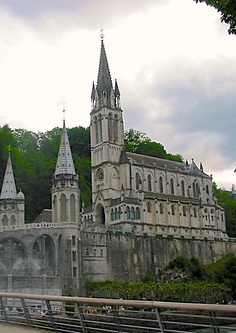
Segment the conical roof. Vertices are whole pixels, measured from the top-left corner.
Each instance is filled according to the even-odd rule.
[[[101,47],[100,58],[98,75],[97,82],[97,90],[99,97],[102,92],[106,91],[108,95],[109,95],[112,89],[113,90],[111,77],[108,63],[106,53],[104,43],[102,38],[101,40]]]
[[[10,153],[9,154],[6,169],[3,182],[0,199],[15,199],[17,194],[16,189],[15,182],[14,178],[12,165]]]
[[[72,156],[69,140],[65,124],[65,120],[63,120],[63,127],[61,139],[58,156],[57,160],[56,169],[54,174],[56,175],[67,174],[76,175],[73,161]]]

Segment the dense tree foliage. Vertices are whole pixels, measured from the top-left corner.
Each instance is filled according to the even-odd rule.
[[[126,282],[109,281],[105,282],[95,282],[87,281],[86,285],[87,293],[90,297],[119,298],[130,299],[138,299],[185,302],[208,303],[226,303],[232,301],[235,297],[236,284],[235,280],[236,268],[236,258],[232,253],[225,257],[215,263],[203,266],[198,259],[194,257],[190,259],[180,256],[170,262],[168,266],[160,273],[159,280],[155,282],[155,276],[151,273],[146,276],[142,281],[130,283]],[[166,281],[166,275],[170,278]]]
[[[228,235],[232,237],[236,237],[236,193],[233,185],[231,192],[224,189],[218,188],[216,184],[214,184],[214,194],[217,199],[218,203],[224,208],[225,212],[226,223],[227,231]]]
[[[167,153],[164,147],[161,143],[159,143],[152,141],[151,140],[145,133],[135,130],[131,128],[129,131],[125,131],[125,135],[124,135],[126,151],[131,152],[133,152],[145,155],[161,158],[175,161],[179,162],[183,162],[183,157],[179,154],[173,155],[169,153]]]
[[[100,282],[96,282],[86,281],[87,294],[91,297],[96,297],[113,298],[157,300],[173,302],[216,303],[227,303],[232,301],[236,296],[235,292],[236,288],[235,276],[236,274],[236,258],[232,253],[212,264],[206,265],[201,265],[198,259],[194,257],[190,259],[182,256],[178,257],[169,263],[169,264],[160,274],[159,281],[155,281],[154,274],[150,273],[141,281],[132,283],[112,281]],[[167,274],[169,276],[169,280],[164,279]]]
[[[208,5],[213,7],[217,9],[217,11],[221,13],[221,21],[227,23],[225,24],[229,24],[229,28],[228,30],[229,34],[236,34],[236,1],[234,0],[193,0],[197,3],[200,2],[204,2]]]

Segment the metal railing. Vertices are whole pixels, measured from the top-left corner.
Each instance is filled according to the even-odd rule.
[[[198,332],[217,333],[236,332],[236,305],[217,305],[189,303],[180,303],[149,301],[139,301],[129,300],[55,296],[51,296],[28,294],[0,293],[0,322],[6,322],[12,324],[22,325],[47,330],[54,332],[77,333],[100,333],[104,332],[109,333],[150,333],[154,332],[169,333]]]

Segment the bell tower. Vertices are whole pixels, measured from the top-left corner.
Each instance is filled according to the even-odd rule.
[[[119,163],[122,151],[124,147],[124,129],[122,111],[120,104],[120,92],[116,79],[113,87],[104,44],[104,36],[102,33],[101,38],[101,45],[99,67],[97,80],[97,84],[92,83],[91,104],[92,109],[90,114],[91,120],[90,126],[91,144],[92,185],[92,190],[93,196],[92,200],[94,204],[99,191],[105,199],[119,196],[120,187],[121,187],[119,182],[120,176]]]

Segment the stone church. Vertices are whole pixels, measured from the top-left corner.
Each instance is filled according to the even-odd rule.
[[[0,197],[0,291],[60,295],[72,291],[74,295],[86,295],[85,284],[87,280],[103,281],[116,279],[122,281],[138,281],[151,271],[156,274],[178,255],[195,256],[205,263],[213,262],[229,252],[236,252],[234,243],[227,237],[224,210],[218,204],[213,194],[212,177],[204,172],[202,164],[198,167],[193,160],[188,164],[127,152],[124,143],[124,128],[123,113],[120,102],[120,91],[116,80],[113,86],[103,39],[102,37],[97,83],[92,85],[91,101],[92,109],[90,114],[92,195],[92,207],[80,207],[80,194],[78,178],[74,165],[68,136],[64,119],[56,167],[53,177],[51,195],[52,209],[46,209],[30,224],[24,224],[25,197],[21,189],[17,194],[10,153],[8,159]]]

